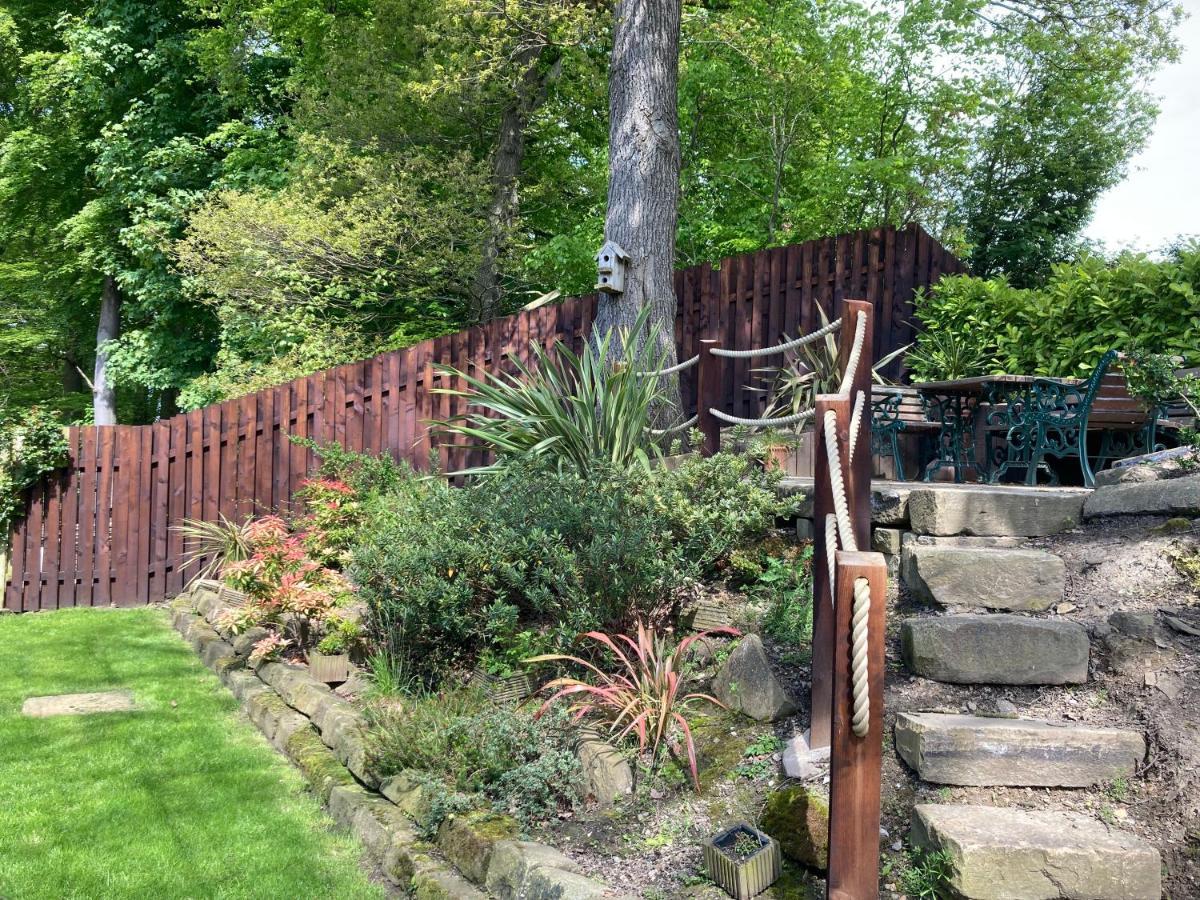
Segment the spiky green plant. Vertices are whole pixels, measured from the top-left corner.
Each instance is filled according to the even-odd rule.
[[[184,541],[184,559],[180,569],[185,571],[195,565],[201,565],[191,580],[210,579],[217,574],[225,563],[247,560],[253,554],[253,547],[246,532],[251,520],[240,523],[233,521],[221,514],[217,522],[186,519],[173,529],[182,534]]]
[[[499,372],[477,378],[448,366],[436,367],[444,375],[462,379],[469,387],[465,390],[439,387],[436,391],[465,399],[469,411],[437,425],[443,432],[467,438],[473,448],[493,451],[498,462],[456,474],[478,474],[493,471],[504,457],[538,456],[555,459],[560,467],[569,465],[584,473],[599,463],[625,471],[638,465],[648,468],[654,445],[650,429],[652,409],[666,398],[660,379],[639,374],[658,371],[665,367],[665,354],[657,350],[656,331],[652,330],[644,340],[635,341],[622,334],[625,358],[616,360],[612,332],[597,344],[589,342],[579,355],[559,342],[550,352],[537,343],[531,343],[534,360],[532,366],[515,359],[516,375]],[[632,334],[645,333],[646,314],[633,325]]]

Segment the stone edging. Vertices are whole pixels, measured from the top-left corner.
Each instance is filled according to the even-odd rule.
[[[439,832],[436,845],[421,839],[414,822],[424,813],[420,786],[403,774],[381,782],[368,766],[363,719],[350,703],[310,676],[306,669],[277,662],[264,663],[255,670],[248,667],[247,656],[262,634],[255,630],[236,636],[216,628],[220,614],[229,608],[222,599],[230,593],[212,582],[199,581],[169,604],[172,624],[244,707],[249,717],[276,749],[298,767],[333,819],[358,837],[391,884],[404,888],[419,900],[496,897],[502,900],[548,900],[561,897],[582,898],[614,897],[614,893],[602,883],[581,875],[577,865],[552,847],[516,839],[515,829],[497,826],[495,814],[471,813],[446,819]]]

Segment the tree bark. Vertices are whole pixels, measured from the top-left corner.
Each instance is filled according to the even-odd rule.
[[[481,251],[480,262],[472,282],[470,319],[475,323],[485,322],[500,314],[504,291],[500,283],[500,262],[519,210],[519,180],[525,149],[525,131],[533,114],[545,100],[550,85],[561,74],[561,58],[557,58],[542,72],[541,68],[547,47],[534,47],[524,52],[519,60],[525,66],[515,94],[502,112],[497,143],[492,159],[493,195],[487,211],[487,231]]]
[[[680,167],[677,94],[681,0],[619,0],[616,7],[609,81],[610,126],[609,139],[609,179],[604,238],[617,242],[629,255],[622,295],[601,294],[593,332],[598,340],[616,328],[611,347],[623,356],[620,333],[632,327],[643,308],[649,306],[648,327],[657,329],[657,340],[669,366],[677,362],[674,335],[676,304],[673,281]],[[674,424],[680,414],[678,379],[672,379],[667,402],[653,413],[658,427]]]
[[[93,420],[96,425],[116,425],[116,391],[107,376],[109,353],[106,347],[107,343],[119,337],[121,299],[120,290],[113,275],[106,275],[103,284],[96,344],[95,364],[93,382]]]

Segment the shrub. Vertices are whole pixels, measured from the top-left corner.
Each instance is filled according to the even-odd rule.
[[[362,508],[355,489],[341,480],[329,478],[312,478],[302,482],[294,497],[305,504],[306,514],[299,524],[302,544],[311,557],[324,565],[341,567],[349,563],[351,549],[355,542],[362,522]]]
[[[404,461],[397,462],[388,452],[373,455],[347,450],[335,442],[320,444],[313,439],[291,436],[291,442],[312,451],[319,458],[319,463],[312,475],[316,478],[341,482],[351,487],[358,496],[363,497],[373,493],[387,493],[397,489],[412,475],[412,468]]]
[[[1108,349],[1130,350],[1138,346],[1145,352],[1179,355],[1188,366],[1200,365],[1200,243],[1179,247],[1161,262],[1139,254],[1125,253],[1110,261],[1092,255],[1077,262],[1055,266],[1044,288],[1018,290],[1001,277],[986,280],[963,275],[944,277],[918,303],[917,315],[924,330],[917,343],[918,353],[909,355],[908,362],[916,380],[938,379],[949,373],[937,367],[931,343],[948,332],[954,333],[963,359],[981,355],[984,361],[975,374],[1002,372],[1067,377],[1087,375]]]
[[[470,390],[442,389],[438,391],[465,398],[472,411],[442,424],[441,428],[495,453],[498,462],[474,471],[495,472],[510,458],[545,457],[561,469],[568,465],[583,473],[596,466],[626,470],[636,465],[648,469],[652,444],[650,428],[652,408],[663,400],[661,379],[641,377],[640,372],[657,371],[665,366],[654,329],[643,342],[627,347],[628,359],[614,359],[612,331],[596,346],[589,341],[578,356],[560,342],[549,352],[536,342],[530,343],[535,361],[529,366],[514,358],[515,376],[498,371],[480,379],[447,366],[437,368],[466,382]],[[636,336],[645,333],[648,310],[640,315],[630,332]]]
[[[499,672],[522,656],[555,648],[581,632],[599,628],[620,630],[639,617],[655,621],[671,609],[688,583],[724,567],[735,549],[763,537],[794,502],[776,497],[777,475],[765,474],[749,459],[722,453],[711,458],[690,460],[674,471],[624,472],[597,466],[585,473],[544,460],[514,461],[492,476],[456,490],[439,481],[411,479],[390,495],[372,501],[351,572],[371,610],[371,631],[393,666],[433,687],[447,671],[472,665],[480,658]]]
[[[220,514],[218,522],[185,519],[182,524],[173,528],[183,536],[185,558],[180,568],[184,570],[200,565],[192,579],[207,579],[216,576],[227,563],[240,562],[249,558],[253,551],[246,533],[250,521],[239,523]]]
[[[608,651],[618,664],[615,671],[607,672],[590,662],[577,656],[550,654],[532,658],[528,662],[567,662],[586,669],[594,676],[590,682],[568,677],[554,678],[539,690],[550,695],[538,711],[541,717],[559,701],[571,698],[569,712],[577,719],[587,717],[600,723],[618,743],[631,735],[636,737],[639,751],[650,756],[652,772],[657,770],[665,745],[679,758],[685,755],[696,791],[700,792],[696,755],[691,729],[684,714],[695,703],[702,700],[724,709],[724,705],[709,695],[697,692],[683,693],[683,663],[687,649],[694,643],[714,634],[740,635],[734,628],[715,629],[688,636],[672,647],[664,635],[650,631],[639,621],[635,640],[623,634],[611,636],[596,632],[583,635]]]
[[[11,421],[0,415],[0,529],[6,536],[14,521],[24,512],[21,493],[43,476],[66,465],[68,461],[68,447],[62,426],[46,411],[38,407],[33,407]]]
[[[572,747],[574,736],[564,715],[535,718],[523,709],[494,704],[477,691],[461,689],[395,702],[379,703],[369,708],[371,753],[377,769],[384,777],[406,770],[424,771],[448,790],[484,796],[497,809],[513,816],[526,827],[571,807],[582,797],[583,775]]]

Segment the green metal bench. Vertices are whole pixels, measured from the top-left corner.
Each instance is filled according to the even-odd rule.
[[[914,389],[901,387],[876,387],[872,405],[871,436],[871,450],[873,454],[892,457],[896,480],[907,481],[900,444],[900,437],[905,434],[920,433],[936,434],[941,426],[929,419],[924,398]]]

